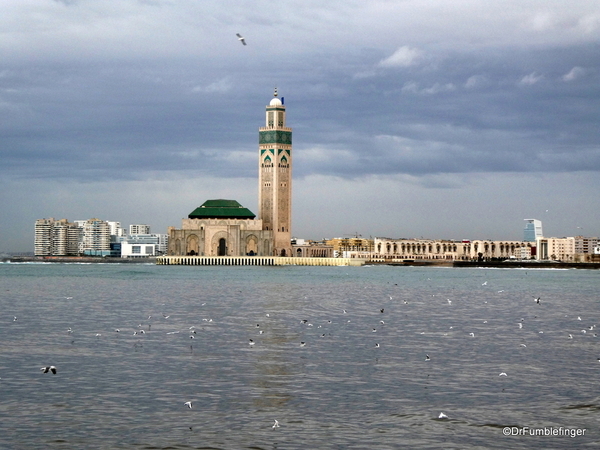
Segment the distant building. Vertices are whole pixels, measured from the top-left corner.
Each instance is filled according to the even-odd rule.
[[[134,234],[128,236],[125,240],[121,241],[121,258],[133,258],[158,256],[166,254],[168,243],[168,234]]]
[[[34,255],[39,256],[70,256],[77,255],[79,251],[79,243],[81,231],[77,224],[71,223],[66,219],[55,220],[53,217],[49,219],[42,219],[36,220],[35,227]]]
[[[526,222],[524,230],[524,236],[523,241],[528,242],[536,242],[537,239],[543,237],[542,224],[541,220],[533,219],[524,219]]]
[[[35,235],[34,254],[37,256],[47,256],[53,254],[53,239],[52,235],[54,220],[52,217],[49,219],[40,219],[35,222]]]
[[[109,231],[110,235],[113,236],[117,237],[125,235],[124,231],[121,227],[121,223],[119,222],[112,221],[108,221]]]
[[[371,239],[364,239],[358,236],[351,238],[334,238],[326,241],[326,242],[334,248],[334,257],[357,258],[369,259],[372,254],[374,247],[374,241]]]
[[[83,223],[83,229],[82,238],[80,244],[80,253],[92,256],[111,256],[111,236],[109,223],[105,221],[96,218],[92,218]]]
[[[517,255],[517,258],[519,258],[523,260],[535,259],[536,249],[537,251],[536,247],[532,247],[531,245],[527,245],[520,248],[520,255]]]
[[[413,259],[426,260],[481,260],[502,259],[521,258],[523,247],[532,247],[532,243],[516,241],[466,240],[461,241],[420,239],[404,239],[374,238],[373,258],[389,260],[409,260]],[[531,254],[530,248],[525,254]]]
[[[573,239],[575,239],[575,254],[593,254],[594,248],[600,244],[600,238],[596,237],[589,237],[577,236]]]
[[[149,225],[141,224],[131,224],[129,227],[129,235],[136,235],[140,234],[149,235],[150,233],[150,227]]]
[[[595,250],[600,244],[600,238],[596,237],[590,237],[576,236],[574,239],[574,250],[575,254],[574,259],[577,262],[589,262],[594,261],[598,258],[595,255]]]
[[[293,253],[294,254],[290,256],[299,257],[322,258],[330,258],[334,257],[334,247],[327,242],[323,241],[316,241],[293,238],[291,241]]]
[[[208,200],[189,214],[187,219],[183,219],[181,229],[169,228],[168,255],[209,256],[271,256],[273,251],[272,242],[273,230],[263,230],[263,221],[255,219],[255,214],[234,200],[216,199],[218,200]]]
[[[571,262],[575,260],[575,237],[553,238],[542,238],[537,238],[537,260],[558,260],[560,261]]]

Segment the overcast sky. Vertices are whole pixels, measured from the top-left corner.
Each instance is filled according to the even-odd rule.
[[[264,126],[264,110],[277,86],[287,108],[287,125],[293,128],[293,236],[311,239],[358,234],[367,237],[454,239],[523,239],[524,219],[541,219],[545,236],[600,236],[600,2],[593,0],[317,0],[276,1],[256,0],[4,0],[0,5],[0,252],[32,251],[36,218],[99,219],[151,225],[153,232],[166,233],[167,226],[181,227],[181,219],[209,198],[235,199],[257,214],[258,127]],[[247,39],[245,47],[236,38],[238,32]]]

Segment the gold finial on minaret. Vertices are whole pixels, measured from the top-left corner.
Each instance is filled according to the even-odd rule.
[[[274,97],[277,97],[278,96],[277,87],[275,87],[274,90]]]

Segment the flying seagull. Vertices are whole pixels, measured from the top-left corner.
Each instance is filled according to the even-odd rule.
[[[192,409],[192,402],[190,401],[188,401],[183,404],[188,407],[190,409]]]
[[[247,45],[245,41],[245,38],[238,33],[236,33],[236,37],[237,36],[239,41],[244,45]]]
[[[40,370],[44,373],[48,373],[49,371],[53,373],[54,374],[56,374],[57,370],[55,366],[45,366],[47,367],[42,367]]]

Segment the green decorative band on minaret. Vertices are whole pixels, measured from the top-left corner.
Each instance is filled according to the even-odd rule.
[[[271,144],[278,143],[292,145],[292,132],[288,131],[272,130],[267,131],[259,131],[259,144]]]

